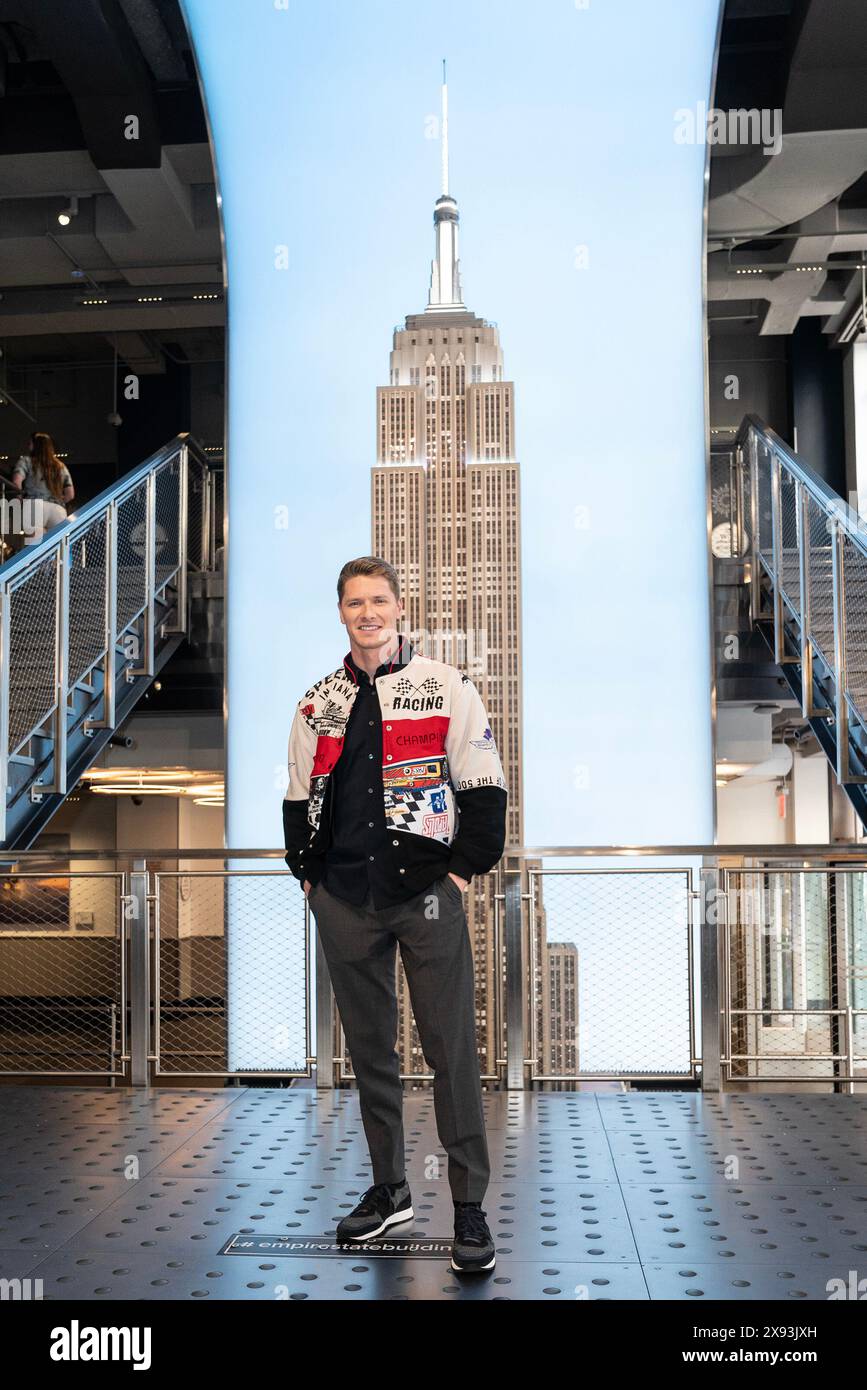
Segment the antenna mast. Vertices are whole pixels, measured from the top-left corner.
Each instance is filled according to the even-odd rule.
[[[446,74],[446,60],[443,58],[442,108],[442,195],[448,195],[448,98]]]

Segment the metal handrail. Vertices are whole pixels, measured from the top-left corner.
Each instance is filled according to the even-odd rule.
[[[22,570],[38,562],[60,546],[61,540],[76,534],[107,508],[108,503],[123,496],[131,490],[157,466],[178,455],[179,446],[176,441],[171,441],[121,479],[116,481],[79,509],[70,514],[65,521],[52,528],[37,542],[29,546],[0,566],[0,583],[8,582]]]
[[[764,844],[712,844],[565,846],[506,846],[502,858],[603,857],[702,857],[712,859],[743,857],[790,859],[817,858],[833,861],[842,858],[867,859],[867,837],[864,841],[828,845],[800,844],[796,845]],[[213,847],[209,848],[181,848],[174,846],[109,850],[96,849],[53,851],[27,850],[4,852],[0,849],[0,862],[29,858],[69,861],[74,859],[91,860],[126,858],[167,859],[285,859],[285,848],[270,847],[252,848]],[[506,865],[503,872],[512,872]]]
[[[837,845],[512,846],[492,874],[494,914],[502,908],[501,940],[506,968],[494,1001],[505,1051],[497,1061],[508,1089],[521,1089],[539,1082],[604,1080],[603,1074],[581,1072],[552,1075],[538,1071],[532,1013],[528,1015],[528,984],[535,979],[534,884],[551,876],[653,873],[653,867],[619,867],[619,858],[702,858],[698,873],[690,865],[684,887],[687,969],[683,982],[689,1013],[689,1068],[705,1091],[719,1090],[725,1082],[749,1081],[754,1074],[738,1075],[743,1064],[798,1064],[825,1070],[783,1076],[776,1072],[764,1079],[805,1083],[818,1079],[850,1089],[867,1079],[866,1058],[856,1050],[856,1031],[867,1010],[849,986],[859,976],[857,952],[847,930],[848,889],[841,889],[827,950],[835,963],[837,996],[807,1009],[798,1000],[766,999],[756,984],[745,998],[733,990],[732,965],[747,979],[747,960],[732,954],[743,949],[743,940],[732,935],[735,922],[753,922],[731,907],[743,892],[764,911],[764,890],[734,886],[764,875],[867,875],[866,842]],[[151,1062],[159,1064],[159,1037],[150,1045],[150,1002],[160,1000],[159,977],[148,942],[152,877],[207,880],[226,871],[236,879],[267,874],[269,882],[292,875],[282,862],[273,869],[216,868],[166,870],[166,861],[283,861],[284,848],[176,847],[146,850],[13,851],[0,856],[0,873],[8,875],[15,865],[33,878],[39,865],[49,874],[72,873],[71,862],[112,860],[123,867],[124,923],[129,932],[129,983],[121,996],[130,1002],[130,1079],[133,1085],[149,1084]],[[769,1018],[769,1028],[782,1028],[790,1015],[837,1030],[830,1045],[801,1050],[743,1047],[740,1020]],[[324,961],[317,955],[316,1038],[317,1086],[330,1087],[333,1081],[333,999]],[[311,1013],[311,932],[309,908],[304,903],[306,1018]],[[545,867],[544,861],[568,858],[611,858],[611,867]],[[694,984],[701,990],[701,1046],[694,1035]],[[672,874],[683,871],[669,863],[658,868]],[[755,930],[765,932],[764,916]],[[693,934],[700,950],[693,954]]]
[[[74,538],[76,534],[108,509],[109,503],[121,500],[162,464],[177,456],[185,448],[188,456],[193,456],[206,472],[211,472],[210,463],[199,443],[187,431],[178,435],[68,516],[67,520],[50,529],[41,539],[0,565],[0,584],[4,583],[58,547],[63,539]]]
[[[849,723],[853,721],[867,738],[867,691],[863,687],[854,693],[849,687],[851,623],[857,618],[856,630],[867,632],[867,613],[854,612],[847,594],[847,576],[853,564],[867,568],[867,527],[856,510],[827,484],[780,436],[755,415],[746,415],[737,434],[733,453],[738,477],[738,502],[749,488],[750,615],[753,622],[772,617],[774,661],[782,667],[799,664],[802,713],[807,720],[833,720],[833,761],[838,785],[845,788],[867,783],[867,773],[853,771]],[[827,542],[822,544],[822,579],[814,580],[813,556],[817,553],[810,518],[811,503],[825,519]],[[781,491],[784,472],[794,495],[788,523],[795,528],[796,546],[784,544]],[[817,659],[823,661],[833,702],[814,701],[814,666]],[[820,599],[831,618],[822,650],[814,632],[814,613]],[[761,480],[770,499],[771,544],[763,536],[759,497]],[[761,612],[761,569],[767,574],[771,587],[771,612]],[[739,528],[732,549],[743,559],[742,534]],[[787,630],[787,609],[791,613],[794,630]],[[785,573],[785,558],[798,563]]]
[[[183,432],[0,567],[0,841],[6,840],[11,758],[43,733],[53,744],[53,777],[51,783],[39,781],[38,792],[67,793],[67,730],[70,707],[78,690],[93,698],[95,676],[101,669],[101,718],[88,720],[87,731],[115,726],[118,644],[134,634],[138,665],[125,657],[122,667],[129,679],[154,675],[156,623],[160,617],[161,636],[187,632],[187,570],[213,568],[211,512],[213,492],[207,458],[195,439]],[[192,520],[189,509],[191,468],[201,483],[202,510]],[[167,555],[157,578],[157,514],[159,505]],[[71,579],[84,585],[82,606],[71,604]],[[69,615],[81,613],[81,632]],[[80,664],[70,670],[70,656]]]
[[[789,445],[769,426],[756,415],[748,414],[744,418],[735,440],[737,446],[748,444],[752,434],[760,437],[786,466],[787,470],[800,482],[830,518],[845,518],[847,533],[867,558],[867,525],[854,508],[844,499]]]

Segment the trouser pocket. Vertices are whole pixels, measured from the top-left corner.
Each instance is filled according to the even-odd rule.
[[[462,891],[452,877],[447,873],[440,881],[451,894],[454,900],[463,905],[463,895]]]

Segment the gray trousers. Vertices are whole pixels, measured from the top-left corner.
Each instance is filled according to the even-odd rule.
[[[454,1201],[482,1201],[491,1175],[483,1114],[475,1013],[473,957],[461,891],[448,874],[406,902],[376,910],[369,892],[363,905],[357,907],[330,893],[321,882],[311,888],[308,900],[316,921],[359,1091],[361,1115],[371,1155],[374,1183],[396,1183],[406,1174],[400,1065],[396,1049],[398,1016],[395,982],[396,946],[398,942],[425,1061],[433,1072],[434,1107],[439,1137],[448,1155],[448,1180]]]

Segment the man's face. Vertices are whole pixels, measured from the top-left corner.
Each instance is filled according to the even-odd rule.
[[[403,600],[396,599],[387,579],[382,576],[354,576],[347,580],[339,607],[341,620],[347,628],[353,642],[364,650],[377,650],[396,636],[397,624],[403,613]]]

